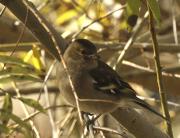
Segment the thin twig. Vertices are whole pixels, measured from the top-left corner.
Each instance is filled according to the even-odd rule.
[[[156,73],[156,71],[150,68],[142,66],[132,62],[125,60],[123,60],[122,64],[133,67],[134,68],[144,71],[152,73]],[[165,76],[171,77],[180,78],[180,74],[172,73],[168,73],[164,71],[162,71],[162,75]]]
[[[44,110],[49,110],[57,108],[68,108],[66,107],[71,108],[73,107],[69,105],[55,105],[57,106],[53,106],[45,107]],[[27,121],[31,119],[37,115],[43,112],[37,111],[30,114],[30,115],[23,119],[21,120],[26,121]]]
[[[100,50],[100,52],[106,50],[122,50],[126,44],[125,42],[110,42],[112,41],[106,42],[108,41],[101,42],[93,41],[93,42]],[[174,53],[180,52],[180,44],[168,43],[159,43],[159,49],[161,52],[165,52]],[[135,42],[134,44],[133,42],[133,47],[131,48],[136,49],[140,48],[142,49],[146,52],[151,52],[152,50],[152,43],[144,42]],[[41,43],[39,42],[23,42],[18,44],[20,46],[18,47],[17,47],[16,51],[27,51],[31,50],[33,45],[41,45]],[[0,44],[0,51],[4,52],[8,52],[13,50],[16,45],[15,43],[7,43],[3,44]]]
[[[43,1],[40,5],[37,6],[37,10],[41,10],[42,9],[46,7],[44,6],[47,6],[50,2],[50,0],[45,0],[47,1]]]
[[[106,41],[100,42],[94,41],[96,42],[92,42],[100,49],[103,49],[100,51],[105,50],[123,50],[126,44],[126,42],[120,42],[108,41],[110,42]],[[159,47],[160,51],[165,52],[179,52],[180,50],[180,44],[168,43],[159,43]],[[132,49],[133,48],[138,49],[136,48],[143,49],[145,51],[152,51],[153,47],[152,49],[152,43],[146,42],[134,42],[133,45]]]
[[[125,133],[121,133],[116,130],[110,128],[104,127],[100,126],[102,127],[97,126],[93,126],[94,129],[97,130],[107,132],[116,134],[122,136],[123,138],[127,138],[127,136],[125,136]]]
[[[43,89],[46,84],[47,86],[47,82],[52,71],[56,63],[56,60],[54,60],[49,69],[45,77],[41,88],[39,92],[39,95],[37,101],[39,101],[41,97],[42,91],[43,90],[42,87]]]
[[[54,138],[58,138],[58,132],[59,134],[57,127],[53,118],[53,116],[51,110],[48,110],[48,114],[50,121],[50,122],[52,129],[52,137]],[[47,85],[44,85],[45,99],[47,107],[48,106],[50,106],[50,102],[48,90]]]
[[[40,138],[40,136],[39,132],[34,124],[35,123],[31,120],[29,120],[29,122],[36,136],[36,138]],[[20,92],[15,82],[12,82],[13,85],[16,93],[18,97],[22,97],[21,96]],[[22,105],[22,109],[23,109],[26,116],[29,116],[29,114],[28,110],[23,102],[20,102],[21,107]]]
[[[106,138],[104,132],[101,130],[99,130],[99,131],[101,138]],[[100,126],[100,124],[98,120],[97,121],[97,126]]]
[[[37,115],[43,112],[37,111],[35,112],[34,112],[30,114],[28,114],[30,115],[22,119],[24,122],[28,121],[35,117]],[[66,107],[71,108],[73,107],[69,105],[55,105],[57,106],[52,106],[44,108],[44,110],[48,110],[56,108],[68,108]],[[13,125],[9,125],[14,128],[20,127],[19,126],[19,124],[14,124],[16,125],[11,126]]]
[[[168,109],[166,93],[163,86],[162,77],[161,67],[159,57],[159,51],[158,44],[156,36],[156,32],[154,26],[154,21],[152,13],[150,8],[148,5],[149,17],[149,23],[150,31],[152,39],[153,44],[154,56],[156,70],[157,80],[159,91],[160,98],[161,102],[161,106],[163,111],[163,115],[167,118],[167,121],[165,123],[166,130],[170,137],[173,138],[173,134],[171,125],[171,121]]]
[[[22,87],[21,91],[21,95],[28,95],[35,94],[39,94],[40,89],[41,91],[41,86],[35,88],[31,87],[27,88],[28,89],[24,88],[24,90]],[[56,93],[54,94],[59,93],[59,91],[58,87],[54,86],[48,86],[48,89],[50,93]],[[12,96],[16,95],[16,94],[12,88],[6,90],[8,93],[9,94]],[[5,95],[5,93],[1,93],[1,89],[0,91],[0,97]]]
[[[24,34],[26,27],[26,25],[29,13],[29,9],[27,7],[27,11],[24,23],[23,29],[20,34],[16,43],[16,45],[12,52],[11,52],[10,56],[12,56],[16,50],[19,45],[20,42]]]
[[[116,12],[125,8],[127,6],[125,5],[120,8],[111,12],[106,15],[92,21],[92,22],[85,26],[78,32],[73,36],[73,39],[75,39],[86,29],[93,24],[102,20],[106,18]]]
[[[176,0],[172,0],[172,7],[173,5],[172,10],[172,20],[173,32],[175,44],[178,44],[178,40],[177,27],[177,23],[175,15],[175,11],[176,7],[175,9],[176,4]]]
[[[72,4],[76,10],[77,9],[79,12],[78,7],[82,12],[82,13],[86,15],[89,19],[91,19],[89,15],[88,14],[87,9],[86,9],[79,4],[76,0],[72,0]],[[87,6],[86,8],[88,8]]]
[[[73,114],[74,110],[73,108],[69,110],[66,115],[61,122],[57,122],[56,125],[59,125],[60,123],[59,130],[59,135],[58,133],[59,137],[63,134],[63,129],[65,126],[65,124],[66,126],[73,117],[72,112]]]
[[[119,55],[118,58],[115,59],[115,61],[111,61],[113,62],[109,64],[114,68],[112,69],[116,69],[117,65],[122,62],[125,56],[125,55],[132,45],[141,29],[142,29],[143,24],[145,20],[148,16],[148,12],[146,12],[143,18],[140,23],[136,25],[136,28],[134,32],[127,42],[123,50],[118,52],[117,54]]]
[[[150,97],[138,96],[137,97],[143,100],[157,102],[155,103],[160,103],[161,102],[160,99],[152,98]],[[167,101],[168,105],[173,106],[177,108],[180,108],[180,104],[178,103],[176,103],[171,101]]]
[[[43,21],[40,17],[37,10],[36,10],[31,2],[25,0],[23,1],[26,6],[27,7],[28,7],[31,12],[36,16],[37,20],[39,20],[42,25],[46,31],[49,35],[57,51],[59,57],[58,58],[60,57],[62,64],[65,70],[65,72],[67,75],[70,85],[72,89],[73,94],[75,98],[76,104],[78,111],[79,116],[81,124],[83,124],[82,116],[81,115],[79,103],[77,94],[72,81],[71,76],[69,73],[68,69],[63,57],[63,51],[61,51],[57,42],[57,41],[50,28],[48,28],[47,24],[44,22]]]
[[[172,20],[173,32],[175,44],[178,44],[179,42],[178,38],[178,34],[177,31],[178,33],[177,26],[177,22],[175,14],[176,4],[176,0],[172,0],[172,7],[173,5],[172,12]],[[178,60],[180,61],[180,53],[177,53]]]
[[[55,29],[39,12],[33,4],[32,2],[25,0],[0,0],[0,4],[1,3],[7,7],[13,14],[23,22],[24,22],[25,17],[26,15],[26,11],[27,7],[29,8],[29,12],[28,19],[26,26],[43,45],[41,45],[43,48],[49,52],[50,55],[54,57],[60,61],[60,58],[56,48],[55,47],[51,37],[49,33],[46,28],[48,28],[52,33],[58,45],[62,51],[63,53],[67,45],[67,43],[64,38],[60,35],[59,34]]]
[[[72,133],[74,129],[77,122],[77,118],[74,118],[74,119],[69,129],[67,136],[68,136],[69,138]]]
[[[0,12],[0,18],[2,16],[6,9],[6,6],[4,6]]]
[[[49,92],[47,86],[47,82],[50,75],[53,69],[56,62],[56,60],[54,60],[47,73],[43,82],[42,86],[43,86],[42,88],[44,88],[45,99],[47,107],[48,106],[50,106]],[[54,120],[53,118],[52,111],[50,110],[48,110],[48,114],[50,121],[50,122],[52,129],[52,137],[54,138],[58,138],[58,136],[59,130],[58,130]],[[42,89],[41,89],[39,93],[38,100],[39,102],[42,93]]]
[[[24,34],[26,27],[26,25],[28,17],[29,11],[27,7],[27,9],[25,19],[23,29],[20,34],[16,43],[16,45],[12,51],[9,56],[13,56],[14,53],[19,45],[18,45],[22,38]],[[3,69],[5,69],[6,65],[7,64],[4,64]]]

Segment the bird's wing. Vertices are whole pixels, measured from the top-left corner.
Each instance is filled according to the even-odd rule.
[[[93,82],[96,89],[100,91],[105,92],[108,94],[121,95],[129,97],[133,96],[132,97],[136,96],[136,94],[135,92],[129,84],[123,81],[121,77],[120,77],[116,71],[115,71],[109,66],[105,63],[101,61],[98,61],[98,67],[96,68],[91,70],[90,73],[91,77],[93,78],[94,82]]]
[[[136,93],[128,83],[124,82],[120,76],[118,75],[116,71],[115,71],[109,66],[103,62],[101,61],[99,61],[98,67],[90,71],[90,74],[94,81],[94,86],[98,91],[105,92],[105,93],[117,96],[118,94],[121,98],[121,96],[125,98],[126,96],[129,100],[130,98],[133,102],[134,103],[144,108],[149,110],[162,118],[166,120],[167,120],[165,117],[156,111],[148,104],[142,100],[136,97]]]

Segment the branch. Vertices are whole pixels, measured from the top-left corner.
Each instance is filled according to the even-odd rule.
[[[132,62],[125,60],[123,60],[122,64],[125,65],[138,69],[143,71],[155,74],[156,72],[156,71],[150,68],[142,66]],[[167,73],[173,70],[173,68],[168,68],[170,69],[166,68],[164,70],[163,68],[162,75],[164,76],[171,77],[180,78],[180,74],[174,73]],[[179,69],[179,66],[178,67]]]
[[[122,50],[124,47],[126,43],[124,42],[106,42],[108,41],[101,42],[93,41],[93,43],[101,50],[99,51],[110,50],[114,50],[114,51],[118,50]],[[168,43],[159,43],[159,51],[163,52],[176,53],[180,52],[180,44]],[[143,49],[143,51],[147,52],[151,52],[153,50],[152,45],[152,43],[142,42],[143,43],[134,42],[133,45],[132,49],[136,50],[137,49]],[[35,41],[29,42],[21,42],[19,43],[17,48],[16,51],[30,51],[28,50],[32,49],[32,45],[41,45],[41,43]],[[13,50],[16,45],[15,43],[3,43],[5,44],[0,44],[0,51],[4,52],[8,52]],[[17,31],[16,34],[18,33]],[[1,27],[0,29],[1,31]]]
[[[41,91],[41,87],[33,88],[30,87],[30,88],[21,89],[21,90],[20,94],[23,95],[40,94],[38,93]],[[55,86],[48,86],[49,93],[59,93],[59,89]],[[7,93],[13,96],[16,95],[15,91],[12,89],[8,89],[4,91],[9,92]],[[1,93],[0,91],[0,97],[5,95],[5,93]]]
[[[159,57],[159,51],[158,44],[156,36],[156,34],[154,26],[154,22],[152,13],[150,9],[150,7],[148,7],[149,13],[149,19],[150,31],[152,39],[153,45],[154,57],[156,70],[157,80],[159,91],[159,93],[161,101],[161,106],[163,111],[163,115],[167,118],[168,122],[167,120],[165,124],[166,128],[166,129],[171,138],[173,138],[173,134],[171,125],[171,121],[168,109],[167,103],[167,99],[166,94],[164,90],[162,79],[162,74],[160,62]]]
[[[123,50],[126,44],[126,42],[118,42],[108,41],[110,42],[106,41],[100,42],[94,41],[93,43],[98,47],[96,48],[100,48],[102,50],[100,51],[105,50]],[[159,49],[161,52],[165,52],[174,53],[180,52],[180,44],[168,43],[159,43]],[[152,52],[153,48],[152,47],[152,43],[144,42],[135,42],[134,41],[132,49],[133,48],[134,49],[143,49],[143,51],[148,52]]]
[[[138,34],[142,28],[146,18],[148,17],[148,13],[146,12],[143,18],[139,24],[137,24],[135,29],[132,35],[127,42],[122,51],[118,51],[118,57],[114,56],[116,58],[113,58],[111,63],[109,64],[114,68],[112,69],[116,69],[116,65],[117,67],[118,63],[122,63],[123,59],[124,59],[126,54],[129,50],[136,38]]]
[[[47,50],[52,56],[59,60],[60,60],[60,58],[57,49],[54,45],[54,43],[51,36],[52,34],[55,40],[62,52],[63,53],[65,49],[66,45],[66,43],[65,41],[60,35],[53,27],[50,23],[48,23],[46,19],[39,13],[31,2],[28,2],[24,0],[0,0],[0,4],[1,3],[5,6],[20,20],[24,23],[26,17],[27,11],[28,9],[28,16],[26,25],[29,30],[31,30],[31,31],[38,40],[43,44],[43,48]],[[47,28],[49,28],[50,31],[51,29],[51,33],[47,32]]]
[[[146,119],[141,115],[134,110],[132,109],[122,109],[120,108],[111,113],[111,114],[118,122],[119,123],[123,125],[126,129],[136,137],[139,138],[169,138],[169,136],[164,133],[159,129],[152,124],[151,122]]]
[[[63,54],[66,48],[67,44],[66,42],[48,22],[37,10],[33,4],[33,3],[30,2],[26,0],[0,0],[1,3],[9,8],[11,12],[15,14],[16,18],[17,16],[23,23],[25,16],[26,18],[26,12],[28,9],[28,15],[29,13],[27,20],[27,26],[31,31],[39,40],[41,43],[45,45],[44,49],[46,50],[53,56],[58,60],[61,61],[64,68],[70,84],[74,95],[76,100],[77,107],[80,119],[82,125],[82,119],[79,107],[78,97],[75,90],[72,80],[65,62],[63,59]]]

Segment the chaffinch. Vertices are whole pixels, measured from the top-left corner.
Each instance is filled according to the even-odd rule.
[[[87,112],[95,114],[101,114],[111,112],[120,107],[125,108],[134,108],[139,106],[149,110],[164,119],[166,118],[156,111],[148,104],[144,101],[138,98],[134,89],[118,75],[118,73],[105,63],[101,61],[97,53],[97,50],[93,43],[85,39],[77,39],[69,45],[65,52],[63,56],[72,82],[76,92],[79,99],[79,105],[81,111]],[[62,95],[69,104],[76,106],[75,98],[65,70],[61,62],[57,69],[57,74],[58,84],[60,91]]]

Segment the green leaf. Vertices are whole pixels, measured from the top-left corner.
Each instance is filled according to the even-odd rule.
[[[3,109],[3,110],[7,111],[9,113],[13,112],[12,111],[12,101],[11,97],[7,92],[4,98]]]
[[[18,99],[21,100],[21,101],[29,106],[34,108],[41,112],[45,113],[46,112],[42,106],[41,107],[40,103],[32,99],[28,98],[19,97]]]
[[[14,66],[12,67],[11,65],[10,67],[6,67],[6,68],[0,71],[0,76],[7,75],[22,75],[26,76],[27,74],[31,76],[33,76],[37,78],[42,77],[40,76],[44,76],[42,75],[46,73],[42,72],[41,72],[37,70],[34,68],[25,67],[21,66]]]
[[[5,83],[11,81],[29,81],[38,82],[42,82],[42,79],[31,75],[25,75],[21,74],[17,75],[5,74],[7,75],[1,75],[0,78],[0,83]]]
[[[10,113],[6,113],[7,112],[5,110],[1,109],[0,110],[1,113],[5,114],[5,112],[7,117],[8,118],[12,120],[16,123],[20,125],[20,126],[25,128],[29,130],[31,130],[31,126],[25,122],[20,119],[22,118],[20,118],[14,114],[9,112]],[[1,119],[1,118],[0,117],[0,119]]]
[[[22,119],[17,116],[13,114],[8,114],[8,115],[11,119],[22,127],[27,128],[25,129],[31,130],[31,126],[27,123],[22,120],[20,120]]]
[[[7,126],[6,128],[6,125],[4,125],[0,124],[0,132],[3,133],[8,134],[10,130]]]
[[[36,70],[28,67],[14,66],[16,67],[7,67],[7,68],[0,71],[0,75],[12,75],[25,74],[23,75],[28,74],[33,74],[39,76],[36,74]]]
[[[23,66],[26,66],[32,68],[34,67],[32,65],[25,62],[21,59],[13,56],[10,56],[0,55],[0,61],[1,63],[12,64]]]
[[[43,63],[41,59],[41,51],[39,47],[34,45],[32,51],[33,49],[33,55],[32,62],[35,68],[40,71],[43,70]]]
[[[156,1],[158,0],[147,0],[148,4],[148,5],[150,8],[152,12],[154,17],[158,24],[160,24],[161,16],[158,2]]]
[[[1,112],[1,116],[0,116],[2,123],[6,126],[8,123],[10,119],[8,115],[6,114],[12,113],[12,101],[11,97],[7,92],[4,98],[4,102],[2,108],[2,110],[5,112]]]
[[[77,11],[73,9],[74,10],[68,10],[65,12],[64,12],[60,15],[59,16],[55,21],[56,24],[62,24],[73,19],[74,18],[78,15]]]
[[[126,12],[127,16],[126,14],[127,18],[127,22],[128,26],[126,26],[131,28],[128,29],[133,29],[131,27],[134,27],[136,24],[138,17],[140,6],[141,5],[140,0],[127,0],[127,5]]]
[[[128,15],[138,15],[140,6],[141,2],[140,4],[140,0],[127,0],[127,11]]]
[[[33,135],[33,134],[32,130],[21,128],[23,127],[17,126],[19,127],[12,128],[13,131],[23,134],[25,138],[34,138]]]

